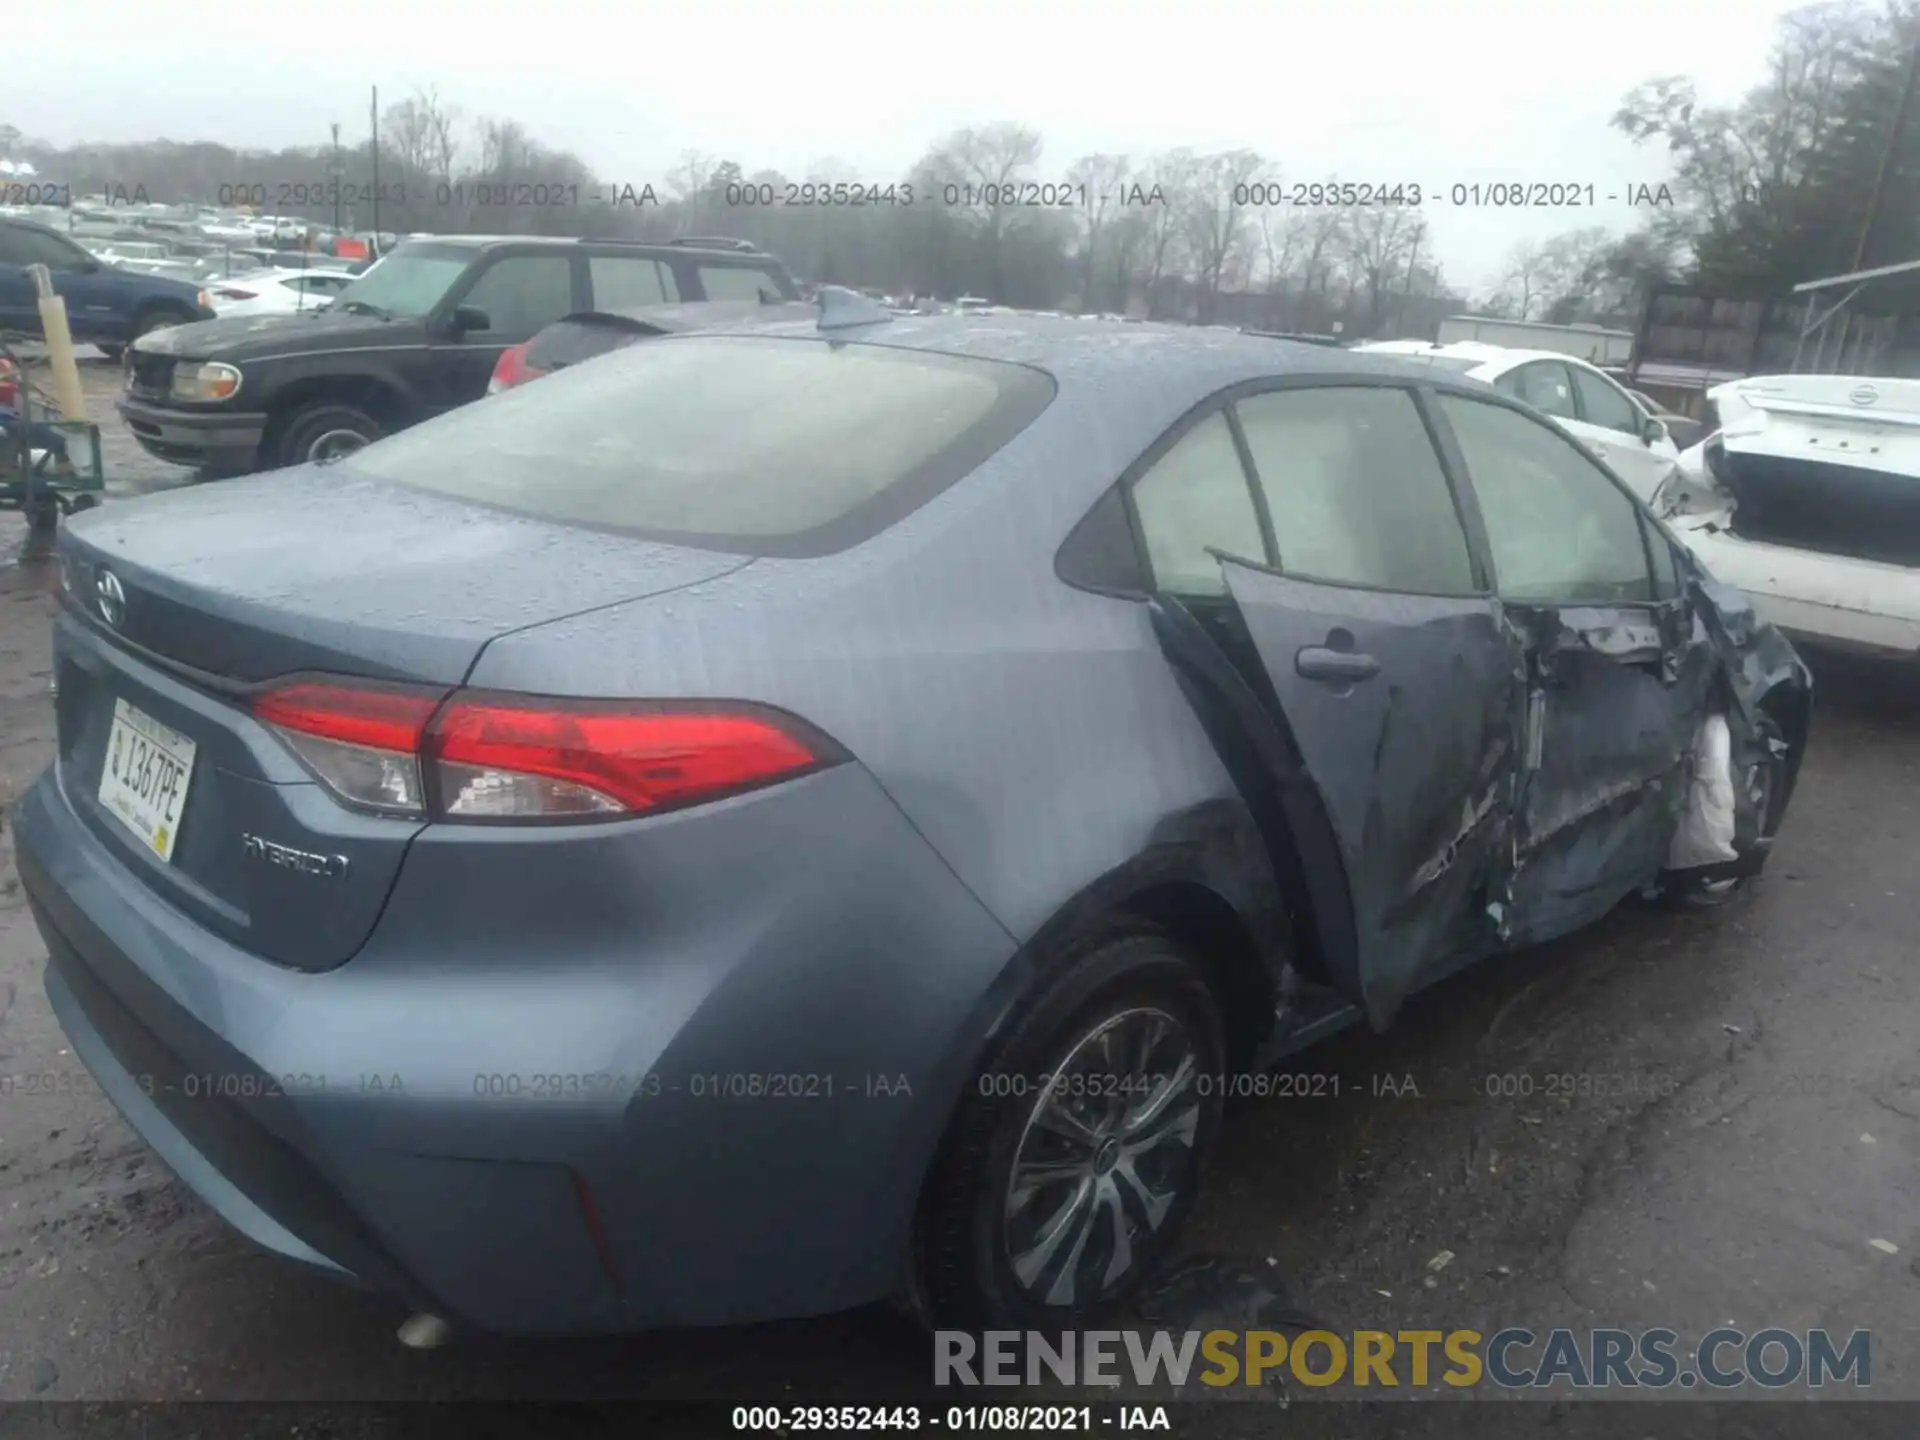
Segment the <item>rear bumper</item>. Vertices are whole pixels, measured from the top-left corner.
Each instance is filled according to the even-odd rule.
[[[115,406],[142,447],[155,457],[173,463],[224,472],[243,473],[255,469],[268,417],[263,413],[203,413],[170,408],[122,396]]]
[[[19,872],[49,951],[46,992],[77,1053],[128,1121],[185,1183],[257,1244],[309,1268],[364,1284],[474,1328],[520,1334],[569,1334],[821,1314],[883,1298],[898,1285],[920,1180],[993,1017],[1012,943],[912,833],[864,770],[846,766],[771,792],[618,830],[657,831],[658,887],[630,897],[591,855],[573,893],[542,887],[544,858],[527,860],[528,888],[515,896],[460,892],[459,878],[501,833],[416,846],[371,943],[349,964],[319,975],[276,968],[196,926],[147,887],[74,815],[56,767],[14,807]],[[727,815],[765,839],[752,894],[716,913],[711,840],[739,852]],[[546,940],[524,920],[548,916]],[[650,914],[621,913],[637,897]]]
[[[1888,658],[1920,658],[1920,570],[1882,562],[1804,550],[1746,539],[1723,530],[1712,530],[1675,521],[1676,531],[1716,578],[1749,594],[1759,616],[1796,639]]]

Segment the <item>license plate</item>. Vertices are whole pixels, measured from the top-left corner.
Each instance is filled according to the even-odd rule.
[[[115,704],[99,791],[100,803],[127,826],[157,857],[170,862],[188,793],[196,752],[196,744],[120,698]]]

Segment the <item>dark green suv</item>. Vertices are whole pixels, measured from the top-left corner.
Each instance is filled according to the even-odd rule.
[[[709,300],[789,302],[799,293],[780,260],[740,241],[704,238],[667,244],[553,238],[464,236],[409,239],[372,266],[328,306],[300,315],[216,319],[145,336],[127,352],[127,388],[117,407],[143,448],[163,460],[225,476],[336,458],[386,434],[485,395],[499,356],[559,319],[579,312]]]

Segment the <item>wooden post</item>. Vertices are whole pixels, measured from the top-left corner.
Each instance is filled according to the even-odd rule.
[[[27,267],[38,292],[38,308],[52,375],[54,397],[64,419],[82,421],[87,419],[85,400],[79,377],[64,299],[53,290],[50,269],[42,263]]]

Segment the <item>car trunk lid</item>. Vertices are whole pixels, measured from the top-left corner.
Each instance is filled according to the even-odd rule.
[[[1920,382],[1837,376],[1784,376],[1737,382],[1713,394],[1723,428],[1709,457],[1717,479],[1737,502],[1732,529],[1746,538],[1813,551],[1905,565],[1920,565]]]
[[[279,964],[319,971],[349,959],[376,921],[419,820],[353,812],[332,799],[277,734],[250,713],[250,695],[272,677],[317,672],[455,688],[488,640],[522,627],[698,582],[747,563],[744,557],[655,544],[531,520],[308,468],[110,507],[77,519],[61,539],[62,611],[54,633],[60,776],[70,802],[94,832],[163,898],[228,940]]]

